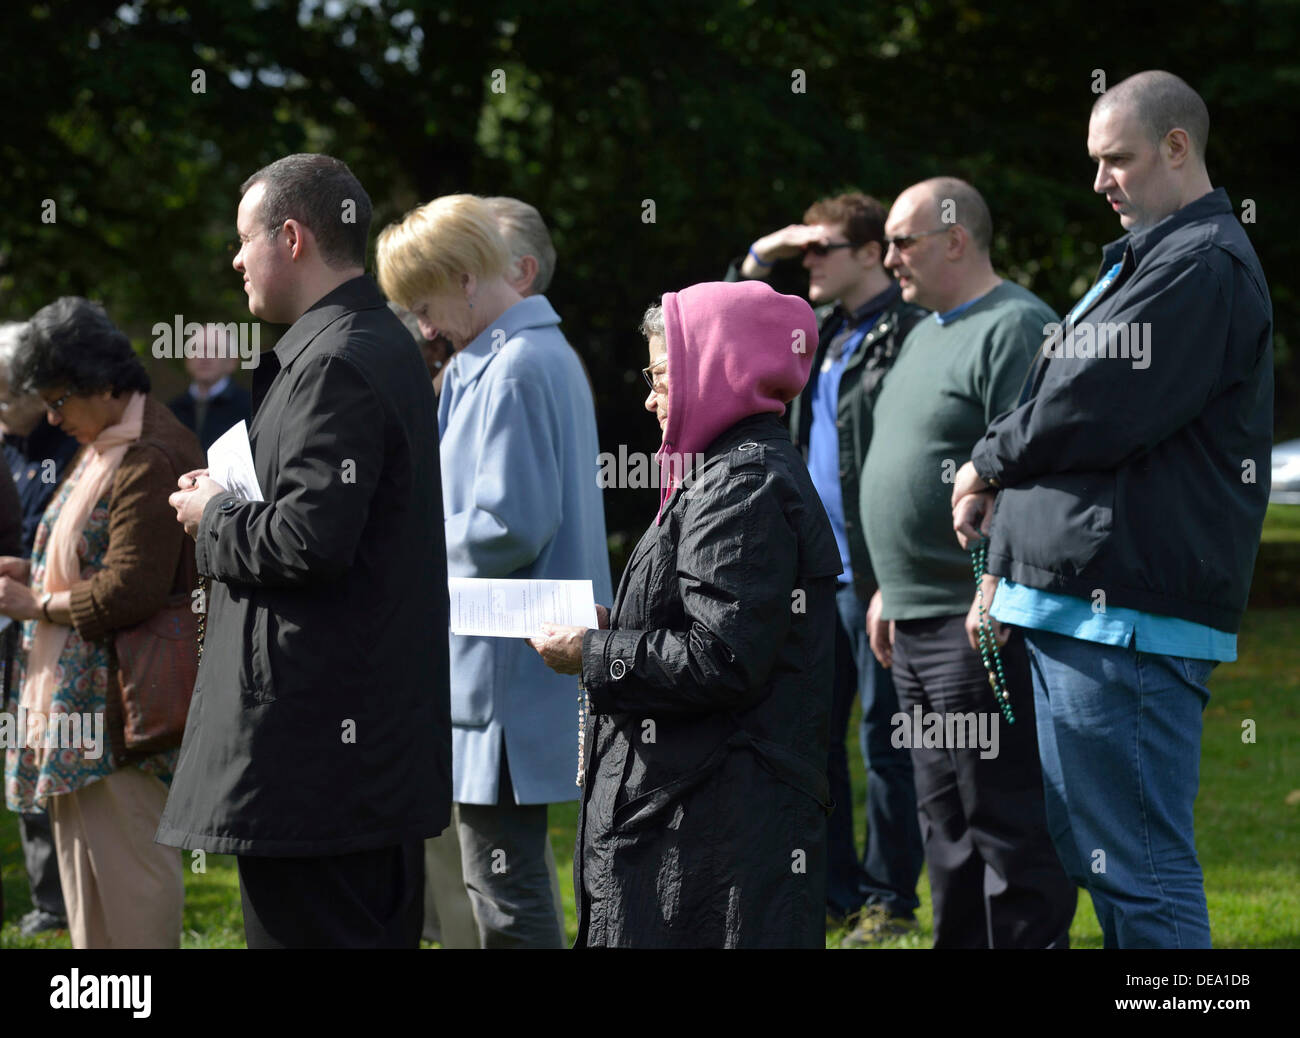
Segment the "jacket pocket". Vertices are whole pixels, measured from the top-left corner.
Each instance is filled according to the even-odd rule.
[[[275,687],[269,649],[269,610],[265,605],[254,604],[250,611],[251,619],[251,628],[248,643],[251,647],[249,668],[250,672],[249,695],[257,703],[270,703],[276,700]]]
[[[682,801],[688,793],[717,775],[733,747],[730,739],[720,744],[699,767],[671,782],[641,794],[625,802],[614,810],[611,821],[612,831],[621,835],[641,830],[653,824],[665,824],[674,829],[673,817],[682,806]],[[629,749],[629,760],[632,753]]]
[[[506,640],[450,635],[451,693],[450,703],[452,724],[467,727],[483,727],[493,720],[496,687],[503,674],[499,652],[507,647]]]
[[[1111,534],[1114,526],[1115,477],[1113,472],[1090,471],[1049,474],[1031,484],[1006,488],[999,494],[995,514],[991,554],[1007,555],[1024,564],[1068,578],[1078,576],[1090,565]]]

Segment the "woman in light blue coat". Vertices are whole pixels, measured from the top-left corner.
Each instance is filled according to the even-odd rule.
[[[427,339],[442,334],[456,350],[443,383],[438,416],[449,577],[591,579],[598,603],[612,600],[602,499],[597,479],[598,446],[592,393],[580,361],[559,330],[559,319],[544,296],[521,297],[506,279],[512,260],[490,209],[476,196],[450,194],[424,205],[379,235],[378,278],[387,296],[414,312]],[[547,803],[576,799],[578,692],[574,679],[553,673],[523,639],[451,636],[450,643],[455,817],[462,846],[466,882],[485,946],[554,946],[564,943],[545,862]]]

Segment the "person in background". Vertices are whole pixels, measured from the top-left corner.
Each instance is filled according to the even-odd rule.
[[[14,480],[21,517],[21,534],[17,546],[10,543],[11,538],[0,536],[0,553],[30,559],[41,517],[78,448],[77,442],[46,419],[45,404],[37,394],[15,395],[10,380],[13,359],[24,324],[15,322],[0,325],[0,431],[3,435],[5,457]],[[19,922],[24,937],[68,926],[48,812],[41,809],[19,814],[20,834],[33,907]],[[20,633],[18,625],[10,625],[0,636],[0,649],[10,682],[13,678]],[[0,498],[8,495],[0,488]]]
[[[445,338],[439,336],[432,340],[426,340],[420,329],[418,319],[409,311],[395,302],[389,301],[388,305],[417,343],[431,378],[435,396],[440,395],[447,363],[451,358],[453,351]]]
[[[119,694],[113,632],[141,624],[166,605],[170,596],[189,593],[197,581],[193,550],[173,520],[166,496],[182,474],[203,462],[197,440],[165,407],[148,396],[151,381],[125,335],[114,326],[101,306],[78,297],[64,297],[35,313],[23,334],[10,373],[18,392],[39,392],[51,421],[84,447],[41,518],[31,559],[0,557],[0,613],[24,622],[22,692],[9,703],[43,719],[58,711],[82,717],[82,745],[10,747],[6,754],[5,795],[9,808],[21,812],[48,804],[72,943],[75,948],[179,947],[184,894],[182,864],[178,851],[153,842],[179,751],[173,749],[140,757],[124,750],[119,712],[108,707]],[[90,718],[108,715],[110,724],[95,726],[103,738],[84,739]]]
[[[611,596],[604,510],[594,466],[599,451],[593,399],[577,355],[559,330],[559,318],[544,296],[522,297],[507,279],[513,263],[490,208],[476,196],[450,194],[423,205],[380,233],[377,251],[378,277],[386,295],[414,312],[427,339],[442,333],[456,348],[438,404],[448,575],[462,577],[589,579],[599,600]],[[565,938],[547,859],[547,804],[575,799],[576,701],[574,684],[551,673],[522,640],[451,635],[454,800],[465,878],[484,947],[561,947]]]
[[[880,587],[867,612],[873,650],[884,665],[892,666],[903,721],[922,717],[914,729],[896,727],[894,736],[911,750],[933,905],[935,948],[1066,947],[1077,898],[1048,837],[1028,662],[1022,638],[1014,634],[1000,647],[1001,668],[990,645],[980,652],[972,558],[953,538],[950,492],[957,471],[992,418],[1013,406],[1045,325],[1056,318],[1048,306],[1026,289],[997,275],[991,263],[992,220],[983,198],[973,186],[956,178],[938,177],[914,185],[897,196],[886,223],[886,266],[895,272],[905,298],[935,311],[911,331],[876,403],[875,431],[862,475],[861,507],[866,539]],[[1014,723],[1003,720],[987,670],[993,668],[1010,688]],[[984,726],[982,745],[955,724],[964,719]],[[935,745],[931,723],[936,717],[946,738]]]
[[[464,881],[461,855],[456,825],[449,825],[442,834],[425,840],[425,878],[423,939],[439,944],[444,949],[477,949],[480,945],[479,934]],[[435,394],[440,394],[447,363],[451,356],[450,344],[441,335],[432,340],[425,339],[415,315],[395,302],[389,301],[388,305],[417,343],[428,367]]]
[[[899,709],[891,674],[872,654],[864,618],[876,585],[859,517],[860,475],[873,432],[872,407],[906,337],[926,311],[903,300],[899,287],[883,264],[885,209],[878,200],[856,192],[818,200],[805,212],[802,224],[790,225],[756,240],[742,263],[733,263],[726,279],[767,278],[774,262],[799,257],[809,274],[808,298],[818,309],[818,338],[808,384],[790,407],[791,439],[803,454],[834,531],[844,570],[838,580],[834,683],[828,777],[836,808],[829,820],[827,915],[832,924],[855,924],[842,943],[848,946],[868,946],[916,930],[917,886],[923,859],[910,752],[893,744],[891,719]],[[861,700],[860,745],[867,771],[866,846],[860,860],[855,849],[853,802],[845,740],[854,698]]]
[[[807,381],[812,355],[790,350],[793,334],[816,335],[815,316],[807,303],[758,282],[694,284],[648,309],[641,326],[648,343],[646,408],[662,430],[660,511],[631,555],[611,611],[598,611],[599,629],[549,624],[530,644],[557,673],[578,675],[590,709],[580,737],[583,793],[574,864],[580,947],[825,947],[826,815],[831,807],[826,776],[827,719],[832,697],[835,579],[842,567],[833,531],[781,417]]]
[[[506,196],[491,196],[482,199],[495,217],[500,234],[510,252],[511,264],[505,278],[522,297],[545,294],[549,287],[556,268],[557,254],[548,229],[539,212],[535,207],[519,199]]]
[[[240,362],[238,351],[232,356],[227,355],[228,330],[219,324],[208,324],[204,333],[205,355],[201,357],[186,357],[185,366],[192,380],[187,392],[172,399],[168,405],[177,418],[196,434],[204,451],[229,428],[241,421],[247,421],[251,415],[251,395],[233,381],[232,376]]]

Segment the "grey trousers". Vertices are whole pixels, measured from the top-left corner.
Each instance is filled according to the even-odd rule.
[[[546,804],[522,805],[515,804],[504,745],[502,749],[498,805],[454,804],[453,818],[460,844],[464,880],[484,948],[561,948],[566,946],[554,859],[550,852]]]
[[[31,899],[35,908],[60,917],[67,917],[58,869],[53,837],[48,813],[41,811],[20,814],[20,835],[31,892]]]

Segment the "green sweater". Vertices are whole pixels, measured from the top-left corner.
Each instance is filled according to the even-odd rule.
[[[861,515],[868,549],[882,594],[884,618],[899,620],[966,614],[975,592],[970,553],[960,548],[953,530],[950,499],[954,477],[993,418],[1014,407],[1032,359],[1045,338],[1044,326],[1058,317],[1041,299],[1013,282],[1005,281],[969,309],[943,325],[927,316],[909,333],[892,371],[886,377],[874,410],[874,434],[863,468],[860,492]]]

